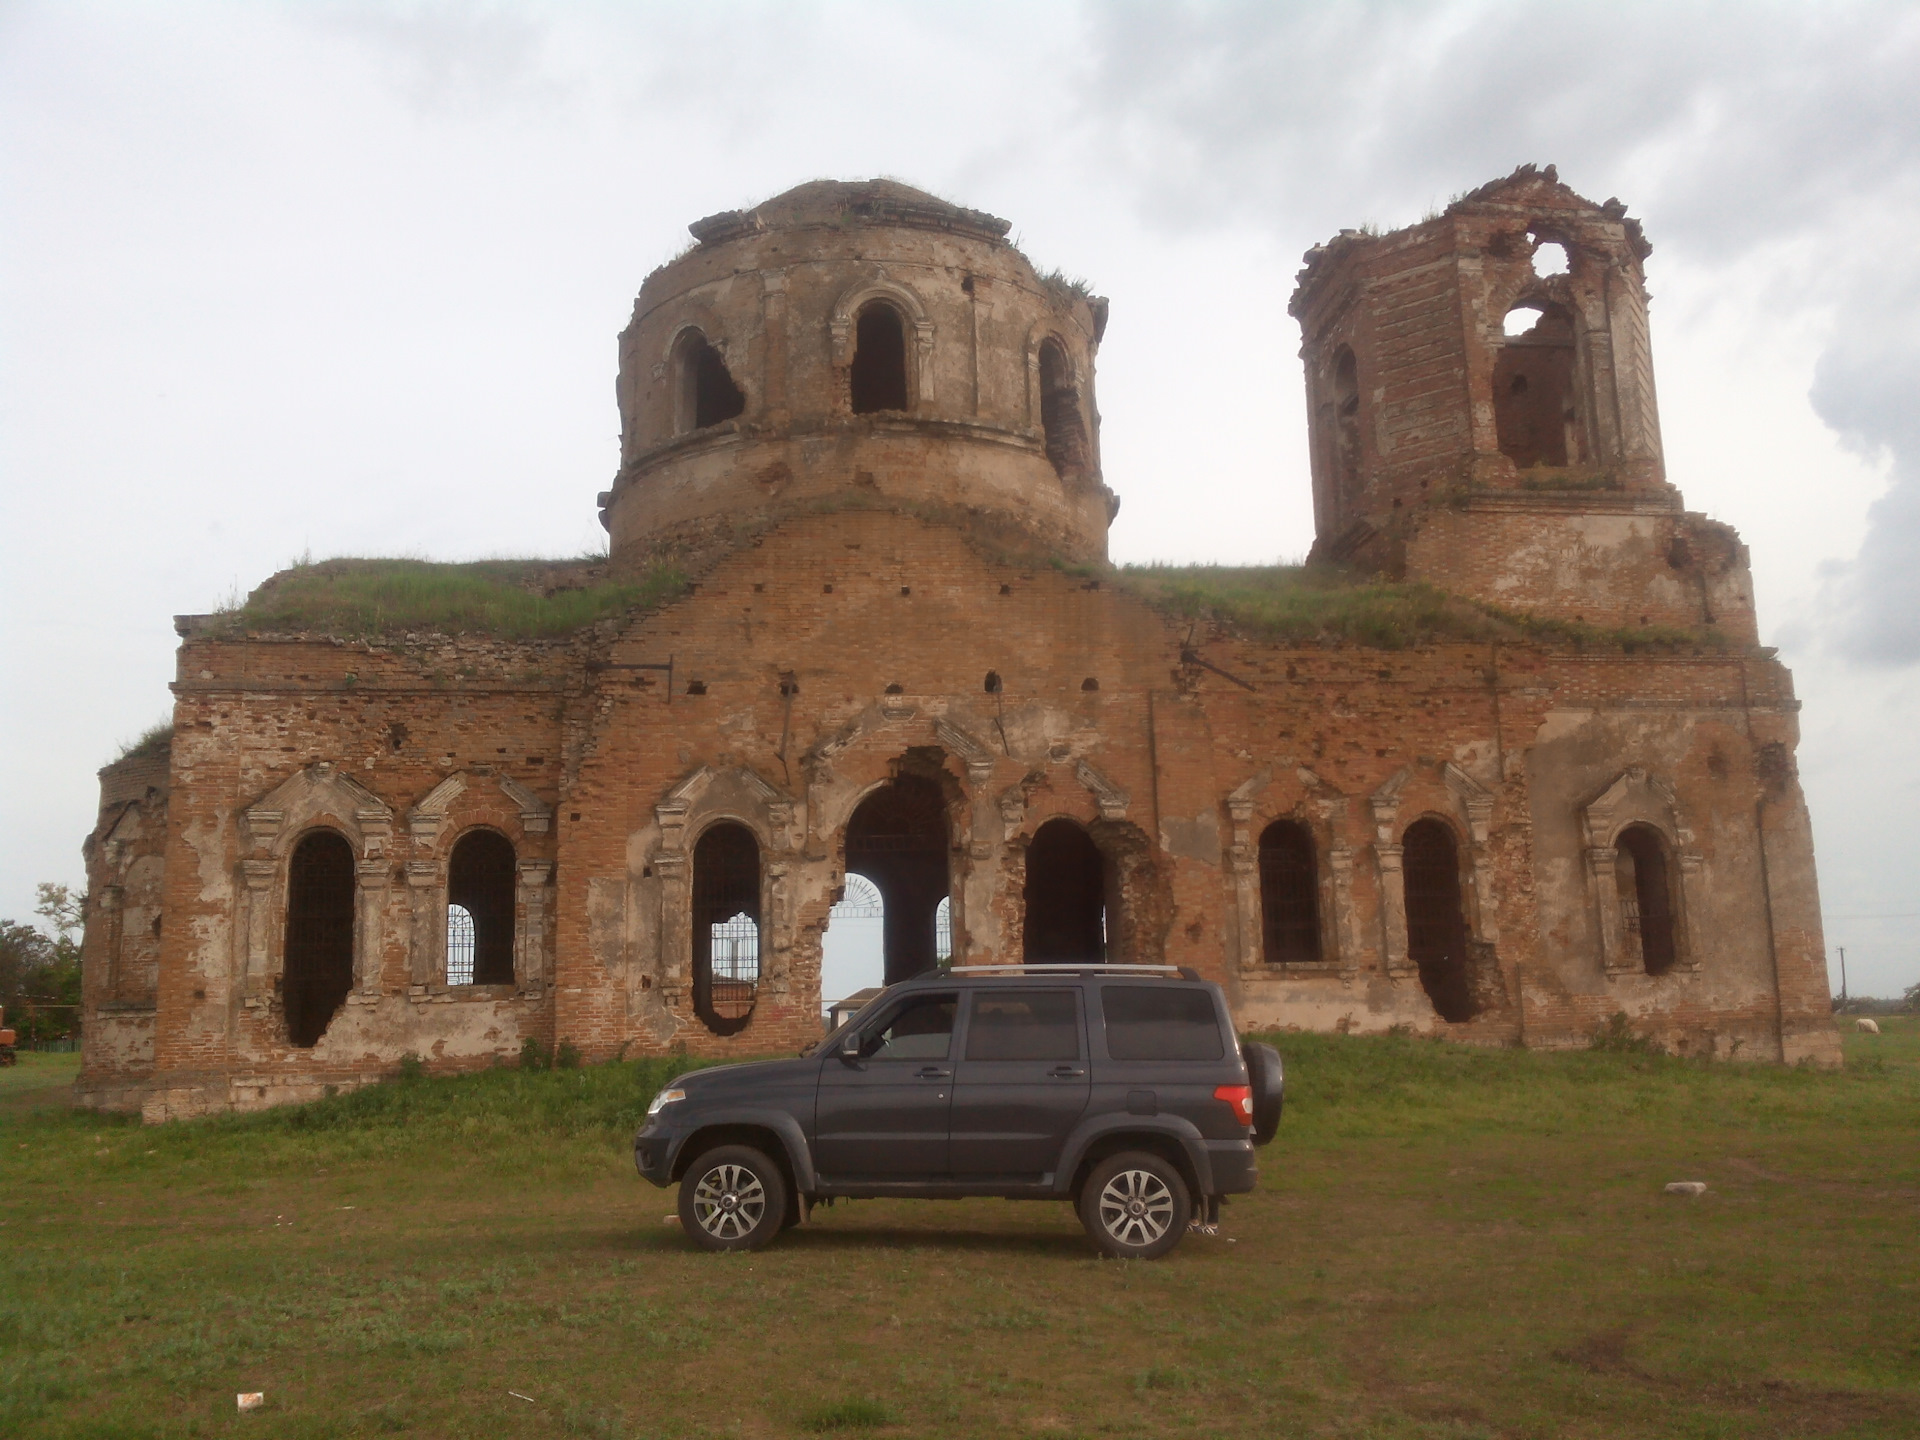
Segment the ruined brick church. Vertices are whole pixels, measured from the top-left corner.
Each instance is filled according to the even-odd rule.
[[[1188,965],[1224,984],[1244,1027],[1437,1033],[1480,1043],[1578,1047],[1615,1018],[1683,1053],[1835,1062],[1811,830],[1794,763],[1797,706],[1788,673],[1758,641],[1747,553],[1731,529],[1688,511],[1663,470],[1638,222],[1528,166],[1393,234],[1347,231],[1309,252],[1290,308],[1301,324],[1317,540],[1310,563],[1361,587],[1436,587],[1483,628],[1398,645],[1275,636],[1221,614],[1174,614],[1104,563],[1117,498],[1103,480],[1094,376],[1108,302],[1034,270],[997,219],[891,182],[817,183],[693,224],[694,246],[647,278],[619,344],[620,471],[600,500],[611,550],[596,584],[682,569],[673,590],[559,636],[273,628],[251,614],[181,617],[172,740],[106,767],[88,857],[83,1098],[157,1119],[301,1099],[392,1074],[407,1054],[443,1071],[511,1060],[529,1039],[584,1055],[789,1053],[821,1034],[822,938],[852,874],[881,894],[888,980],[943,963],[1098,961]]]

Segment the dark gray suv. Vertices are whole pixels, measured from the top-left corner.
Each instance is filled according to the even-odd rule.
[[[845,1198],[990,1196],[1071,1200],[1095,1243],[1113,1256],[1153,1258],[1172,1250],[1191,1223],[1215,1224],[1222,1196],[1250,1191],[1256,1182],[1255,1146],[1273,1138],[1280,1116],[1284,1087],[1279,1056],[1267,1045],[1237,1043],[1224,995],[1190,970],[1153,965],[955,967],[890,986],[803,1057],[705,1069],[680,1076],[658,1094],[636,1139],[637,1170],[655,1185],[680,1184],[678,1215],[688,1236],[708,1250],[755,1249],[806,1217],[813,1203]]]

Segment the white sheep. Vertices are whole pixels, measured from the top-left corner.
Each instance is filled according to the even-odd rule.
[[[1856,1031],[1865,1033],[1876,1034],[1881,1033],[1876,1020],[1866,1017],[1856,1018]]]

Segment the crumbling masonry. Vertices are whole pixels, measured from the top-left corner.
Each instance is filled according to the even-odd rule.
[[[1291,308],[1302,324],[1319,562],[1436,586],[1514,617],[1505,637],[1396,648],[1260,640],[1228,624],[1179,621],[1101,577],[1115,497],[1103,482],[1093,372],[1108,305],[1036,274],[997,220],[891,183],[816,183],[692,226],[697,245],[647,278],[620,344],[621,470],[601,500],[614,573],[639,574],[665,554],[709,558],[675,598],[559,639],[279,633],[182,616],[172,747],[107,766],[89,860],[83,1095],[154,1119],[297,1100],[393,1073],[404,1054],[449,1071],[567,1042],[586,1056],[789,1052],[819,1035],[821,936],[851,869],[883,892],[889,979],[935,964],[935,913],[949,917],[954,960],[1121,960],[1189,965],[1225,984],[1244,1026],[1435,1032],[1483,1043],[1579,1046],[1617,1014],[1677,1051],[1834,1062],[1811,831],[1793,763],[1797,709],[1786,670],[1758,645],[1746,551],[1732,530],[1687,511],[1662,470],[1638,223],[1528,166],[1388,236],[1347,232],[1309,254]],[[1653,647],[1593,640],[1636,630],[1697,640]]]

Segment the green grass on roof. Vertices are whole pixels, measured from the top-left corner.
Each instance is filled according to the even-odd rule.
[[[1252,637],[1283,643],[1342,643],[1396,650],[1443,641],[1515,641],[1578,649],[1674,652],[1724,648],[1725,641],[1711,634],[1655,625],[1613,630],[1577,622],[1540,618],[1465,599],[1423,582],[1389,582],[1329,567],[1297,565],[1243,566],[1122,565],[1114,574],[1118,584],[1158,608],[1183,618],[1217,621]]]
[[[482,633],[509,640],[563,636],[599,620],[660,603],[685,592],[686,578],[676,566],[659,565],[636,580],[610,580],[601,560],[505,559],[449,564],[415,559],[338,559],[296,565],[272,577],[237,607],[220,612],[232,630],[241,632],[322,633],[343,638],[363,638],[407,632]]]

